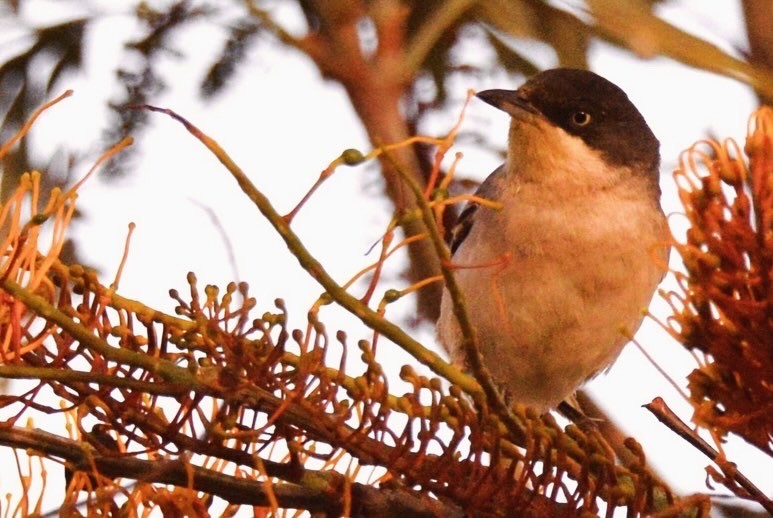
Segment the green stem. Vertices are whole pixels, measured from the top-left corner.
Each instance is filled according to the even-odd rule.
[[[189,386],[191,390],[200,385],[189,371],[167,360],[155,358],[146,354],[118,347],[113,347],[86,327],[74,321],[70,316],[53,306],[44,298],[30,292],[15,282],[6,278],[0,284],[3,290],[47,321],[57,325],[72,337],[89,349],[116,363],[132,365],[142,368],[153,374],[160,376],[164,380]]]
[[[9,379],[26,379],[54,381],[65,383],[90,383],[119,388],[124,388],[149,394],[164,396],[176,397],[188,392],[192,389],[187,385],[147,382],[129,378],[124,378],[114,375],[80,371],[55,367],[34,367],[17,364],[10,365],[0,365],[0,378]]]
[[[438,230],[432,210],[424,197],[421,187],[398,167],[396,168],[412,191],[434,248],[441,260],[441,271],[445,281],[445,285],[452,300],[454,315],[459,324],[462,335],[462,345],[465,351],[468,364],[481,388],[488,404],[495,412],[512,435],[515,442],[522,444],[525,438],[525,425],[509,408],[496,386],[490,373],[483,362],[477,338],[477,333],[469,318],[466,308],[465,298],[455,278],[452,269],[448,266],[451,262],[450,252]],[[474,397],[481,394],[477,393],[469,393]]]
[[[427,349],[397,326],[350,294],[333,279],[302,243],[283,217],[276,210],[265,195],[253,184],[242,170],[218,144],[187,120],[170,110],[146,105],[146,109],[166,114],[184,125],[185,128],[212,152],[231,174],[241,189],[281,237],[290,251],[296,258],[303,269],[324,288],[333,300],[356,317],[371,329],[397,344],[416,359],[438,375],[457,385],[467,393],[475,397],[480,396],[481,388],[476,379],[465,374],[455,366],[445,361],[437,354]]]

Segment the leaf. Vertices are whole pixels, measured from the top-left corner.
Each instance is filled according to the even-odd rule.
[[[44,102],[46,97],[56,85],[58,80],[65,72],[80,69],[82,62],[85,28],[90,19],[80,18],[35,30],[33,43],[24,51],[12,57],[0,66],[0,103],[9,106],[3,115],[0,134],[7,134],[15,132],[34,109]],[[26,147],[19,147],[13,168],[6,168],[5,173],[12,177],[24,171],[32,169]],[[41,69],[39,65],[41,57],[50,59],[53,55],[55,63],[49,70]]]
[[[773,71],[756,68],[747,62],[731,56],[715,45],[682,30],[655,16],[645,4],[635,0],[588,0],[588,4],[596,20],[596,29],[598,34],[644,58],[649,58],[661,55],[667,56],[684,64],[730,77],[749,84],[764,95],[773,96]]]
[[[244,20],[235,24],[229,31],[229,36],[218,59],[211,66],[200,88],[202,96],[207,98],[219,93],[226,84],[233,76],[236,71],[237,67],[245,63],[245,55],[250,46],[261,27],[258,23],[251,20]]]
[[[519,38],[525,38],[543,41],[553,47],[561,65],[587,69],[587,52],[588,42],[591,32],[583,22],[571,14],[536,0],[487,0],[480,3],[478,13],[481,21],[508,35]]]
[[[490,29],[487,29],[487,38],[490,44],[496,53],[499,63],[509,71],[522,73],[526,76],[534,75],[540,71],[539,67],[534,63],[514,50],[508,43],[502,40],[498,34]]]

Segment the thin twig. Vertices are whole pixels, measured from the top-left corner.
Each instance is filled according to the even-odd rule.
[[[422,188],[395,163],[395,168],[402,176],[405,182],[413,192],[424,223],[428,230],[429,237],[441,261],[441,271],[453,303],[453,311],[461,329],[466,357],[475,379],[479,382],[489,407],[493,409],[505,425],[516,443],[524,444],[525,436],[525,426],[513,413],[505,402],[492,377],[484,363],[477,339],[477,333],[469,318],[466,308],[465,297],[457,283],[450,264],[451,258],[450,252],[438,230],[432,209],[429,204],[424,198]]]
[[[438,375],[457,385],[467,393],[475,397],[480,395],[482,389],[476,380],[425,347],[406,333],[400,327],[383,317],[353,296],[337,283],[309,251],[264,194],[253,184],[242,170],[216,142],[184,118],[171,110],[148,105],[138,107],[165,114],[181,123],[184,127],[213,153],[235,179],[242,190],[278,233],[304,270],[328,292],[332,299],[359,319],[368,327],[398,344],[407,352]]]
[[[191,388],[185,385],[170,383],[149,382],[108,374],[80,371],[72,369],[63,369],[59,367],[37,367],[20,364],[12,364],[8,365],[0,365],[0,379],[29,379],[41,381],[53,381],[65,384],[83,383],[94,384],[109,387],[122,388],[144,393],[162,396],[177,397],[190,392]]]
[[[726,476],[734,481],[748,492],[750,496],[764,507],[769,513],[773,513],[773,502],[747,478],[734,467],[728,470],[728,463],[724,457],[685,423],[670,409],[662,398],[657,397],[648,404],[644,405],[658,420],[706,456],[719,467]]]

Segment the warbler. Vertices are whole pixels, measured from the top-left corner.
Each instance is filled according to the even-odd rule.
[[[580,385],[609,366],[638,327],[664,273],[669,251],[667,222],[659,202],[659,142],[640,113],[620,87],[590,71],[560,68],[540,72],[516,90],[488,90],[477,93],[477,97],[511,116],[505,161],[479,186],[476,195],[493,203],[467,203],[454,229],[451,245],[453,273],[465,299],[465,308],[475,330],[485,366],[510,401],[525,403],[544,413],[572,395]],[[438,338],[454,362],[465,365],[466,355],[460,329],[448,290],[444,291],[437,326]]]

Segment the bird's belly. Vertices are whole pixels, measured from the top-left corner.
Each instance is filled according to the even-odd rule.
[[[457,280],[468,301],[467,311],[476,330],[484,361],[497,382],[504,386],[512,399],[545,410],[556,405],[586,380],[610,364],[640,324],[643,314],[662,275],[662,265],[658,265],[652,250],[663,240],[663,224],[653,225],[651,212],[637,207],[625,207],[628,218],[621,217],[617,210],[584,212],[580,206],[573,214],[564,207],[553,214],[543,206],[537,211],[521,210],[517,219],[487,225],[494,234],[472,233],[454,257]],[[450,301],[446,291],[441,307],[441,340],[458,362],[464,357],[455,320],[450,314]],[[503,232],[510,236],[507,247],[490,244],[505,242],[495,234]],[[454,330],[455,336],[442,336],[444,328]],[[452,326],[442,326],[442,320],[454,319]],[[485,257],[479,251],[487,249],[491,254]]]
[[[625,288],[623,278],[616,278],[608,272],[580,279],[572,273],[541,265],[526,266],[530,273],[526,279],[519,272],[505,271],[488,279],[488,285],[462,281],[462,290],[466,293],[475,290],[489,293],[482,297],[486,302],[475,307],[470,315],[477,332],[482,354],[496,381],[504,382],[513,400],[544,408],[554,406],[571,393],[579,385],[612,362],[626,341],[625,327],[632,333],[638,328],[642,310],[649,304],[646,298],[635,299]],[[602,287],[603,293],[587,291],[582,285],[589,282]]]

